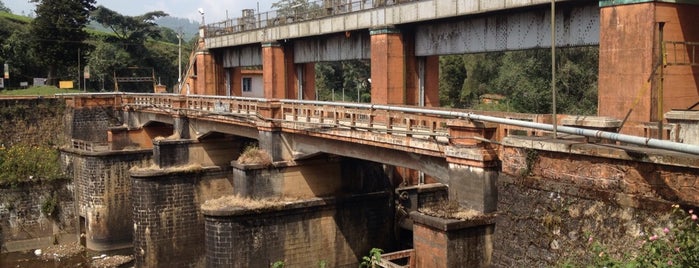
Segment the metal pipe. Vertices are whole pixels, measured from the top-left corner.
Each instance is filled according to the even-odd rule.
[[[471,120],[489,122],[548,131],[553,131],[553,125],[512,119],[461,112],[438,110],[432,110],[420,108],[404,107],[370,104],[331,103],[325,102],[303,101],[290,101],[284,100],[283,103],[315,104],[316,105],[334,105],[355,108],[365,108],[392,111],[414,113],[420,113],[430,115],[436,115],[448,117],[463,118],[467,118]],[[586,129],[564,126],[557,126],[558,132],[575,135],[600,138],[632,144],[699,155],[699,146],[662,140],[603,131]]]
[[[281,100],[275,100],[283,104],[295,104],[337,106],[351,108],[358,108],[376,110],[381,110],[422,114],[456,118],[464,118],[476,121],[481,121],[548,131],[553,131],[553,125],[526,121],[489,116],[463,112],[442,110],[434,110],[422,108],[356,103],[330,102],[307,100],[299,100],[283,99]],[[680,143],[662,140],[603,131],[586,129],[564,126],[557,126],[558,132],[575,135],[600,138],[632,144],[692,154],[699,155],[699,146],[697,145]],[[104,95],[116,95],[120,94],[127,95],[166,96],[182,96],[177,94],[150,94],[128,93],[101,93],[81,94],[56,94],[56,96]],[[234,97],[210,96],[202,95],[196,97],[207,98],[222,98],[236,100],[244,100],[266,102],[273,102],[273,99]]]

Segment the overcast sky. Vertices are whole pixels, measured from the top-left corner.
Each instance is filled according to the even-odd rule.
[[[140,15],[152,11],[163,11],[174,17],[186,18],[200,22],[201,18],[197,10],[201,7],[204,11],[206,24],[225,20],[227,11],[229,18],[236,18],[242,16],[242,9],[257,9],[259,2],[259,11],[264,12],[270,10],[272,3],[280,1],[278,0],[201,0],[197,1],[189,0],[96,0],[96,6],[101,5],[125,15],[131,16]],[[33,13],[35,6],[27,0],[0,0],[16,14],[23,14],[28,15]]]

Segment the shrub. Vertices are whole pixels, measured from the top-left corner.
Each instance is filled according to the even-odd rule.
[[[673,205],[671,215],[671,222],[665,226],[661,226],[646,231],[639,242],[640,246],[634,253],[628,254],[620,259],[613,257],[606,253],[606,249],[603,244],[596,241],[592,243],[592,238],[590,238],[591,252],[594,253],[591,265],[595,267],[695,267],[699,262],[699,227],[697,220],[698,217],[692,209],[686,211],[681,209],[679,205]]]
[[[247,146],[243,152],[237,160],[239,164],[263,165],[269,165],[272,163],[272,159],[270,155],[265,151],[260,149],[256,146]]]
[[[54,180],[63,178],[59,163],[58,150],[45,146],[32,146],[21,144],[17,144],[8,148],[0,145],[0,184],[9,185],[16,185],[25,182],[48,180]]]

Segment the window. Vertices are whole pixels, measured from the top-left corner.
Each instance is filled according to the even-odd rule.
[[[252,78],[250,77],[246,77],[242,78],[242,91],[245,92],[251,92],[252,90]]]

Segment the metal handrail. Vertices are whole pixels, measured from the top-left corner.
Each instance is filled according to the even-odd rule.
[[[276,26],[293,23],[318,19],[344,14],[390,6],[400,4],[426,0],[321,0],[310,2],[305,6],[293,7],[291,9],[275,10],[226,20],[214,23],[207,24],[205,27],[207,37],[213,37]]]
[[[372,104],[316,101],[306,100],[294,100],[286,99],[280,100],[270,99],[224,96],[212,96],[196,95],[196,98],[209,99],[225,99],[246,101],[275,102],[283,104],[299,104],[332,106],[346,108],[350,108],[367,109],[372,111],[379,110],[386,112],[401,112],[443,117],[455,119],[465,119],[477,121],[488,122],[539,130],[549,131],[553,131],[553,125],[549,124],[526,121],[475,114],[475,113],[448,110],[444,110],[399,106]],[[590,137],[599,138],[631,144],[692,154],[699,155],[699,145],[688,144],[650,138],[629,135],[612,132],[579,128],[566,126],[557,126],[557,131],[561,133]],[[136,95],[149,96],[173,96],[174,94],[118,93],[110,93],[113,94]],[[57,94],[57,96],[103,95],[99,93],[77,93],[75,94]]]

